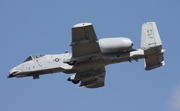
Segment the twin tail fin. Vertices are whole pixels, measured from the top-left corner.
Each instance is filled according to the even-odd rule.
[[[161,67],[161,66],[165,65],[164,57],[163,55],[165,51],[166,50],[162,49],[162,44],[160,36],[155,22],[148,22],[142,25],[141,40],[141,49],[144,50],[145,59],[144,64],[145,71],[146,70],[151,70],[155,68]]]

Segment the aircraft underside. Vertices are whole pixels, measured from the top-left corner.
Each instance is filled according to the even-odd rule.
[[[66,80],[73,82],[71,83],[78,84],[80,81],[79,87],[85,86],[87,88],[94,88],[103,87],[105,84],[105,77],[106,73],[105,66],[111,64],[123,62],[130,62],[134,60],[137,61],[144,58],[144,66],[145,70],[151,70],[165,65],[163,53],[164,54],[165,50],[162,47],[161,39],[155,22],[148,22],[142,25],[141,36],[141,40],[140,49],[135,49],[131,46],[133,46],[133,42],[129,38],[123,37],[105,38],[98,41],[92,23],[81,23],[77,24],[72,27],[72,42],[69,44],[72,48],[72,53],[68,53],[51,55],[44,55],[40,54],[40,55],[34,57],[30,56],[21,64],[17,66],[10,70],[8,78],[16,77],[18,78],[31,76],[35,79],[39,79],[39,75],[50,74],[54,73],[63,72],[67,74],[74,74]]]

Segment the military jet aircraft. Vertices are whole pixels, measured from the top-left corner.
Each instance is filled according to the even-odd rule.
[[[93,23],[81,23],[77,24],[72,27],[72,41],[70,45],[72,48],[72,53],[67,52],[62,54],[58,54],[52,55],[48,54],[44,55],[42,54],[34,56],[29,56],[24,62],[10,70],[8,78],[16,77],[18,78],[31,76],[35,79],[39,79],[39,75],[48,74],[60,72],[63,72],[67,74],[73,74],[67,80],[72,82],[72,83],[76,84],[80,83],[79,87],[85,86],[87,88],[96,88],[101,87],[105,85],[104,80],[105,82],[105,66],[111,64],[129,61],[130,62],[133,60],[137,61],[144,58],[144,66],[145,70],[151,70],[158,67],[165,65],[164,59],[163,55],[165,51],[162,47],[162,43],[159,35],[157,27],[155,22],[147,22],[142,25],[141,42],[141,49],[133,49],[133,43],[130,39],[125,37],[105,38],[98,40],[92,24]]]

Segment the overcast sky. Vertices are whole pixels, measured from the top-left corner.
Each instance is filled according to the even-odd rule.
[[[130,0],[103,0],[95,1],[78,0],[74,1],[70,0],[1,0],[0,3],[0,59],[1,63],[0,88],[0,111],[77,111],[180,111],[180,69],[179,65],[180,45],[180,0]],[[24,78],[17,78],[7,79],[9,70],[15,66],[21,63],[30,55],[40,53],[52,54],[63,53],[66,51],[71,51],[71,47],[69,47],[71,40],[71,27],[75,24],[82,22],[92,22],[98,38],[115,37],[129,37],[133,42],[135,48],[140,48],[141,25],[149,21],[155,21],[157,25],[163,43],[163,47],[166,51],[165,56],[164,54],[166,65],[148,72],[144,70],[144,60],[134,61],[131,63],[127,62],[106,66],[106,74],[105,87],[96,89],[78,88],[78,85],[74,85],[66,80],[70,75],[59,73],[41,76],[39,80],[33,80],[32,77]]]

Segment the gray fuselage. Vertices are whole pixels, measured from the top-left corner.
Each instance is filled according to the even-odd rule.
[[[63,72],[68,74],[71,73],[76,73],[78,67],[79,68],[88,68],[92,66],[94,66],[95,67],[100,65],[105,66],[109,64],[117,63],[122,62],[134,60],[138,60],[139,59],[144,58],[144,51],[141,49],[137,49],[139,50],[133,50],[125,52],[117,53],[102,53],[103,59],[103,60],[94,61],[86,60],[88,61],[78,63],[78,66],[76,63],[76,66],[72,65],[70,65],[67,63],[66,62],[71,60],[72,56],[72,54],[70,53],[59,54],[49,55],[48,54],[43,56],[33,58],[32,56],[31,60],[26,60],[26,61],[10,70],[9,75],[9,77],[16,77],[21,78],[19,77],[33,76],[34,80],[35,79],[39,78],[39,75],[56,73],[57,72]]]

